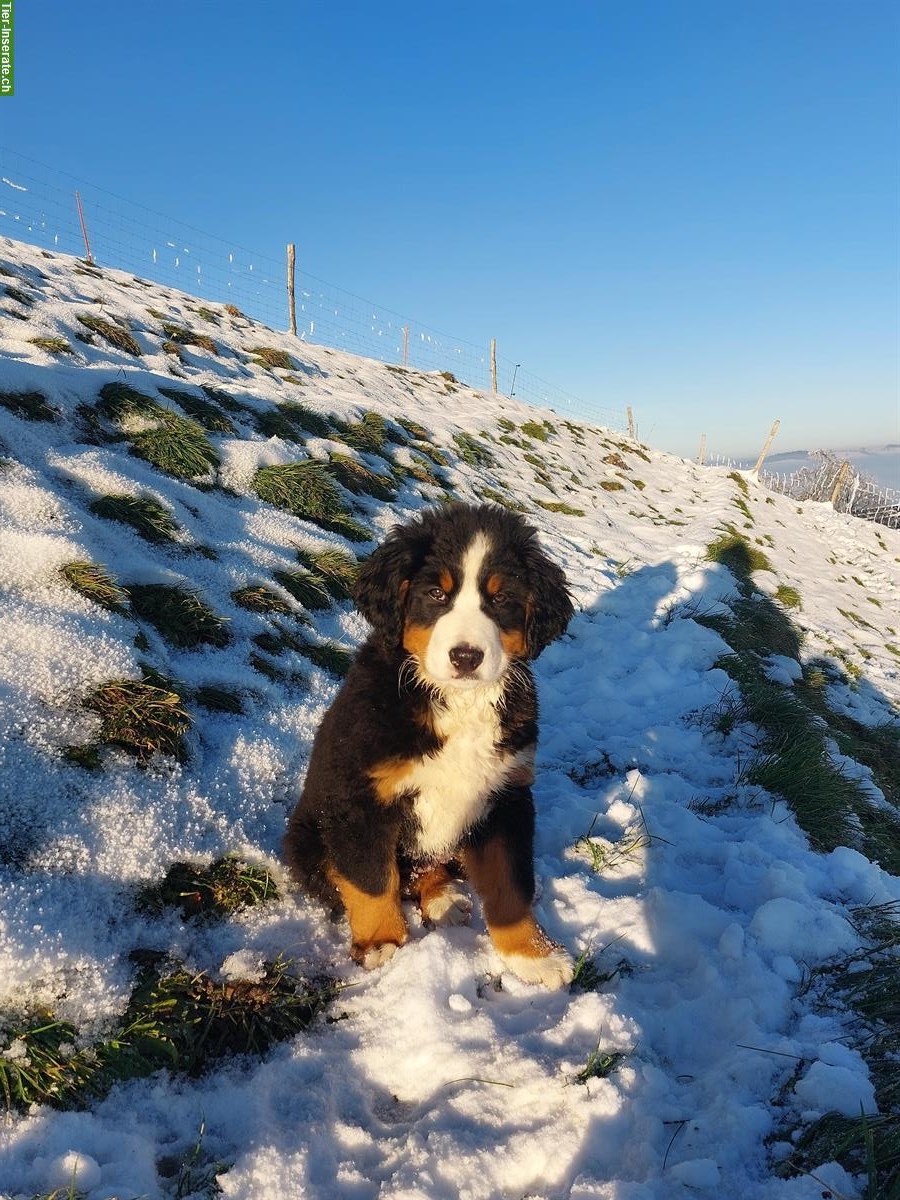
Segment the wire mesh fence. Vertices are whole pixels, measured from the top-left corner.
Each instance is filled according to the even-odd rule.
[[[231,304],[276,330],[288,326],[288,305],[285,260],[225,240],[0,146],[0,235],[80,257],[90,254],[94,261],[206,299]],[[450,371],[459,382],[488,391],[492,386],[489,342],[482,346],[448,335],[301,270],[296,285],[297,336],[308,341],[420,370]],[[520,362],[497,356],[497,390],[529,403],[551,408],[563,416],[578,417],[623,431],[627,426],[623,411],[587,402],[536,375]],[[86,230],[82,228],[75,196],[77,190],[84,213]]]
[[[800,500],[810,500],[831,503],[835,510],[895,528],[900,528],[900,492],[883,486],[862,474],[848,460],[842,460],[826,451],[817,451],[812,454],[815,464],[788,475],[778,474],[762,470],[758,478],[770,490]]]

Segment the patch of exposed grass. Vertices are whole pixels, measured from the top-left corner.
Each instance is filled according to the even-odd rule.
[[[453,434],[452,436],[461,457],[468,465],[475,467],[492,467],[495,463],[494,456],[486,446],[471,434],[462,431]]]
[[[262,586],[248,586],[231,592],[231,596],[235,603],[239,606],[253,612],[290,614],[293,610],[290,605],[282,597]]]
[[[113,576],[101,565],[88,561],[74,561],[60,566],[60,573],[72,589],[92,601],[111,611],[123,613],[128,605],[128,593],[117,584]]]
[[[535,499],[535,503],[546,510],[572,516],[581,517],[585,516],[584,510],[573,507],[564,502],[554,501],[546,501],[539,499]]]
[[[790,585],[780,584],[775,593],[775,598],[783,605],[788,608],[794,608],[799,609],[801,606],[801,599],[799,591]]]
[[[390,500],[396,495],[396,489],[391,480],[371,470],[358,460],[341,454],[332,454],[329,459],[329,469],[338,483],[354,494],[361,495],[368,495],[384,500]]]
[[[244,315],[238,307],[230,303],[224,305],[224,311],[229,315],[233,317],[243,317]]]
[[[158,914],[169,908],[179,908],[185,919],[199,916],[223,918],[241,910],[278,898],[278,890],[267,868],[249,863],[239,857],[225,856],[206,866],[188,862],[174,862],[161,882],[142,889],[135,901],[138,910]]]
[[[308,461],[263,467],[257,471],[252,484],[253,490],[260,499],[304,519],[312,521],[323,528],[340,533],[354,541],[371,540],[371,533],[354,521],[344,504],[337,486],[326,467],[319,463]]]
[[[328,547],[320,549],[307,549],[298,546],[296,552],[299,562],[320,579],[323,586],[334,599],[339,600],[351,599],[359,568],[359,562],[354,555],[337,547]]]
[[[167,344],[179,347],[184,346],[193,346],[204,350],[213,355],[218,355],[219,351],[214,340],[206,334],[196,332],[186,327],[163,321],[162,328],[167,340]]]
[[[239,694],[231,690],[211,685],[204,685],[194,690],[193,697],[196,703],[210,711],[241,715],[244,711],[244,706]]]
[[[223,648],[231,642],[226,619],[213,612],[196,593],[180,587],[154,584],[129,586],[127,590],[134,613],[154,626],[171,645],[181,648],[195,648],[203,643]]]
[[[623,1052],[601,1050],[599,1042],[597,1048],[589,1054],[585,1067],[575,1075],[574,1079],[577,1084],[585,1084],[590,1080],[596,1078],[606,1078],[614,1072],[628,1056]]]
[[[218,405],[193,393],[183,389],[159,387],[159,392],[168,399],[174,402],[191,418],[209,431],[226,434],[234,434],[235,426]]]
[[[273,576],[277,582],[307,609],[315,611],[329,608],[331,604],[331,598],[321,577],[307,570],[299,571],[274,571]]]
[[[601,480],[599,486],[606,491],[615,491],[624,490],[624,484],[617,480]]]
[[[489,487],[482,487],[480,490],[480,496],[483,500],[500,505],[513,511],[520,512],[528,512],[527,507],[514,499],[511,495],[503,493]]]
[[[246,407],[223,390],[219,388],[207,385],[201,385],[201,389],[208,399],[215,404],[226,411],[236,415],[244,413],[248,411]]]
[[[8,1041],[22,1050],[11,1057],[0,1057],[0,1089],[8,1108],[24,1110],[37,1103],[64,1109],[82,1108],[121,1081],[148,1076],[163,1068],[196,1078],[225,1055],[263,1054],[274,1044],[309,1028],[338,992],[336,983],[323,977],[308,982],[289,974],[290,964],[281,959],[263,964],[260,979],[219,982],[169,961],[159,952],[147,951],[136,954],[140,965],[130,1000],[116,1031],[105,1041],[83,1046],[75,1027],[44,1011],[35,1018],[19,1021],[7,1014],[1,1022]]]
[[[747,482],[743,475],[736,471],[733,471],[728,474],[727,478],[728,478],[735,482],[744,497],[749,497],[749,487]]]
[[[35,298],[29,294],[16,287],[9,285],[4,285],[5,294],[8,298],[25,307],[31,307],[34,303]]]
[[[30,343],[49,353],[56,354],[73,354],[72,349],[68,341],[61,337],[54,337],[39,337],[28,339]]]
[[[327,437],[331,436],[331,423],[327,415],[318,412],[303,403],[292,401],[288,401],[279,405],[279,411],[299,429],[316,436]]]
[[[364,453],[382,454],[388,436],[386,422],[380,414],[372,411],[364,413],[359,421],[354,423],[333,422],[341,439],[349,446]]]
[[[218,453],[206,437],[201,426],[192,420],[167,412],[154,427],[133,435],[130,439],[133,453],[165,473],[179,479],[194,479],[207,475],[219,466],[220,461]]]
[[[397,422],[410,436],[414,440],[428,441],[430,437],[429,431],[419,423],[406,417],[396,417]]]
[[[191,727],[190,717],[183,707],[180,696],[176,692],[139,680],[114,680],[101,685],[85,699],[84,706],[102,716],[102,721],[97,740],[102,744],[117,746],[133,756],[144,765],[156,754],[169,755],[182,762],[187,758],[183,737]]]
[[[323,669],[339,677],[345,677],[353,663],[354,653],[334,642],[327,641],[316,644],[305,643],[298,646],[298,652]]]
[[[103,319],[93,314],[78,314],[77,319],[81,325],[102,338],[115,348],[137,357],[141,356],[142,352],[138,343],[127,329]]]
[[[573,976],[569,990],[574,993],[580,992],[599,991],[601,987],[610,982],[618,976],[624,976],[632,974],[632,968],[625,959],[620,959],[615,966],[608,970],[602,968],[597,958],[593,956],[589,950],[585,950],[576,961]]]
[[[876,630],[874,626],[864,618],[852,610],[846,610],[838,607],[837,611],[848,620],[859,628],[863,629]]]
[[[253,361],[259,365],[271,369],[281,369],[289,371],[296,371],[298,366],[287,352],[270,347],[260,346],[251,348],[250,353],[254,356]]]
[[[545,425],[534,421],[526,421],[521,425],[521,430],[527,437],[544,442],[548,441],[548,430]]]
[[[711,561],[722,563],[737,576],[739,580],[747,580],[752,572],[756,570],[772,571],[771,563],[764,553],[751,545],[748,540],[732,527],[728,527],[727,531],[707,546],[706,558]]]
[[[47,421],[55,421],[59,414],[47,402],[45,398],[40,392],[34,391],[27,392],[0,392],[0,405],[20,417],[32,422]]]
[[[105,417],[120,424],[134,417],[157,419],[166,415],[168,411],[151,396],[121,381],[106,383],[100,390],[97,410]]]
[[[256,430],[264,437],[275,437],[298,444],[302,444],[306,441],[303,432],[293,421],[278,408],[264,410],[260,412],[254,412],[253,419]]]
[[[175,543],[178,527],[169,510],[153,498],[126,494],[107,494],[90,503],[90,510],[96,515],[130,525],[141,537],[154,544]]]

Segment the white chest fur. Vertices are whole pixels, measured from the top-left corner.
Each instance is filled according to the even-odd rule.
[[[419,825],[417,851],[425,857],[447,857],[458,844],[464,833],[482,817],[488,797],[502,785],[526,756],[499,751],[496,747],[502,729],[495,705],[503,689],[498,687],[450,693],[446,710],[440,713],[435,723],[436,731],[444,740],[439,752],[422,760],[404,780],[404,785],[415,789],[414,811]]]

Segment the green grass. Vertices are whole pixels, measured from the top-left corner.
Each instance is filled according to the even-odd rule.
[[[348,424],[335,420],[336,434],[347,445],[363,453],[381,454],[388,439],[387,424],[381,415],[372,411],[364,413],[358,422]]]
[[[60,567],[60,573],[72,589],[92,601],[111,611],[122,613],[126,610],[128,603],[128,593],[117,584],[113,576],[101,565],[88,561],[72,561]]]
[[[428,441],[430,437],[430,433],[426,428],[416,421],[403,417],[396,417],[397,422],[409,435],[413,440]]]
[[[181,1076],[198,1077],[223,1057],[243,1054],[262,1055],[274,1044],[309,1028],[338,992],[336,983],[324,977],[306,981],[291,974],[284,959],[265,963],[261,979],[219,982],[168,960],[156,951],[135,952],[139,967],[129,1003],[114,1032],[105,1040],[85,1045],[74,1026],[44,1012],[29,1020],[17,1020],[11,1013],[0,1017],[0,1023],[10,1043],[20,1044],[25,1054],[13,1059],[0,1057],[0,1089],[8,1109],[26,1110],[34,1104],[64,1109],[83,1108],[106,1093],[115,1083],[148,1076],[164,1068]]]
[[[546,501],[536,498],[535,503],[542,508],[548,511],[560,513],[567,515],[579,517],[585,516],[584,510],[573,507],[564,502],[554,501]]]
[[[296,371],[298,366],[287,352],[266,346],[259,346],[250,348],[250,353],[254,356],[253,361],[268,369],[281,369],[289,371]]]
[[[191,480],[205,476],[218,467],[220,460],[218,453],[206,437],[202,427],[192,420],[167,412],[154,427],[130,436],[132,452],[165,473],[176,478]]]
[[[527,437],[544,442],[548,441],[548,430],[546,426],[534,421],[527,421],[521,426],[521,430]]]
[[[231,596],[235,603],[239,606],[253,612],[290,614],[293,610],[290,604],[277,594],[261,585],[244,587],[231,592]]]
[[[192,724],[178,693],[143,681],[131,680],[108,681],[96,689],[83,701],[86,708],[99,714],[103,721],[97,739],[100,744],[115,746],[134,756],[142,764],[146,764],[156,753],[170,756],[185,762],[186,754],[183,738]]]
[[[272,577],[306,608],[313,611],[328,609],[331,605],[331,598],[321,577],[311,571],[302,570],[298,571],[275,571]]]
[[[297,647],[299,653],[324,670],[339,677],[345,677],[352,664],[354,656],[353,652],[331,641],[326,641],[318,644],[302,644]]]
[[[329,470],[339,484],[355,495],[369,495],[382,500],[389,500],[395,498],[396,490],[391,480],[371,470],[358,460],[341,454],[331,454],[329,461]]]
[[[579,1084],[586,1084],[589,1080],[599,1078],[607,1078],[620,1066],[627,1056],[624,1052],[602,1050],[599,1042],[596,1049],[589,1054],[585,1067],[574,1076],[575,1082]]]
[[[9,298],[25,307],[31,307],[34,303],[34,297],[18,288],[10,285],[4,285],[5,295]]]
[[[493,455],[487,447],[472,435],[465,432],[458,432],[453,434],[453,440],[459,452],[461,458],[469,465],[475,467],[490,467],[496,464]]]
[[[615,491],[624,490],[624,485],[622,482],[615,480],[601,480],[599,486],[606,491]]]
[[[166,415],[168,410],[151,396],[121,381],[106,383],[100,390],[96,408],[105,417],[120,424],[134,417],[157,419]]]
[[[278,889],[267,868],[251,864],[238,857],[226,855],[207,866],[188,862],[175,862],[160,882],[142,889],[134,901],[138,910],[160,915],[168,908],[179,908],[184,919],[195,917],[227,917],[241,910],[278,898]]]
[[[168,509],[153,498],[121,494],[107,494],[90,503],[90,510],[96,515],[130,525],[143,539],[155,544],[175,543],[178,527]]]
[[[749,497],[749,487],[745,478],[738,471],[733,471],[728,474],[728,478],[735,482],[744,497]]]
[[[328,547],[320,549],[307,549],[297,546],[296,553],[299,562],[315,575],[330,595],[337,600],[351,599],[359,568],[359,562],[353,554],[336,547]]]
[[[174,402],[191,418],[210,432],[232,434],[236,431],[234,425],[218,405],[193,393],[183,389],[163,387],[158,387],[159,392],[168,399]]]
[[[229,644],[230,640],[226,619],[216,614],[193,592],[180,587],[154,584],[131,586],[127,589],[133,611],[137,616],[153,625],[168,642],[175,647],[192,649],[205,643],[220,648]]]
[[[279,405],[279,411],[299,429],[315,436],[326,437],[331,436],[332,428],[331,423],[327,415],[318,412],[303,403],[292,401],[288,401]]]
[[[142,352],[138,343],[127,329],[107,321],[93,314],[78,314],[77,319],[81,325],[100,337],[115,348],[137,357],[141,356]]]
[[[196,332],[186,327],[163,321],[162,328],[167,340],[167,344],[177,347],[192,346],[202,349],[213,355],[218,355],[218,349],[214,340],[206,334]]]
[[[194,690],[193,697],[196,703],[210,711],[226,713],[238,715],[244,713],[244,706],[239,694],[231,690],[211,685],[204,685]]]
[[[353,520],[343,501],[334,479],[323,464],[307,460],[303,462],[263,467],[257,471],[252,484],[253,490],[260,499],[304,519],[309,520],[328,530],[340,533],[354,541],[371,540],[370,532]]]
[[[527,506],[515,500],[511,495],[503,493],[489,487],[482,487],[479,494],[482,499],[488,502],[498,504],[513,511],[520,512],[527,512]]]
[[[775,593],[775,597],[784,607],[799,609],[801,606],[801,599],[799,591],[790,585],[780,584]]]
[[[17,416],[33,422],[44,422],[55,421],[59,414],[47,403],[46,398],[39,392],[33,390],[28,392],[0,392],[0,405]]]
[[[49,353],[56,354],[73,354],[72,349],[68,341],[61,337],[52,336],[50,337],[37,337],[28,339],[30,343]]]
[[[771,562],[764,553],[750,544],[746,538],[729,526],[727,531],[707,546],[706,558],[710,561],[717,562],[727,567],[741,580],[746,581],[752,572],[758,570],[772,571]]]

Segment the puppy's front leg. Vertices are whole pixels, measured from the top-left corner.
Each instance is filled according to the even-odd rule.
[[[463,855],[467,875],[481,898],[488,930],[497,952],[512,972],[525,981],[556,989],[566,986],[573,977],[573,962],[567,952],[550,938],[535,919],[531,907],[534,888],[530,838],[515,837],[500,828],[464,848]]]
[[[384,964],[407,939],[408,934],[406,921],[400,903],[400,878],[396,858],[388,863],[361,887],[332,867],[329,872],[329,877],[341,896],[351,928],[351,958],[365,969],[373,969]]]

